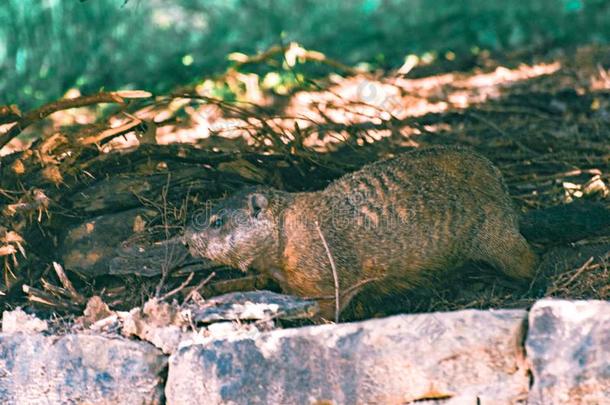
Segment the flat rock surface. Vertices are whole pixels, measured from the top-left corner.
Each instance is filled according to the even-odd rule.
[[[92,335],[67,335],[60,337],[18,333],[11,334],[1,333],[0,338],[0,403],[20,405],[41,404],[161,404],[163,389],[161,376],[166,366],[166,358],[160,355],[159,351],[145,343]]]
[[[532,369],[534,383],[532,387],[528,403],[532,404],[577,405],[582,404],[593,405],[610,404],[610,302],[602,301],[579,301],[543,300],[537,302],[531,310],[529,318],[529,329],[526,344],[526,350]]]
[[[295,319],[310,318],[318,312],[317,302],[310,300],[306,300],[293,296],[276,293],[269,291],[249,291],[224,294],[207,300],[203,306],[191,305],[192,317],[194,322],[209,323],[219,321],[275,319]]]
[[[254,338],[225,339],[180,348],[171,358],[166,390],[167,404],[201,403],[210,404],[310,404],[314,403],[353,404],[359,403],[402,404],[418,401],[444,399],[446,403],[477,404],[513,404],[526,398],[529,383],[521,346],[527,312],[518,310],[487,311],[467,310],[457,312],[399,316],[348,324],[316,326],[263,333]]]

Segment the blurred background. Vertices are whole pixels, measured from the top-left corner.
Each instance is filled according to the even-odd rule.
[[[610,2],[602,0],[533,0],[529,1],[435,0],[353,0],[347,1],[285,0],[87,0],[2,0],[0,7],[0,104],[17,104],[23,109],[29,109],[62,96],[69,88],[79,88],[83,94],[106,89],[140,88],[159,93],[226,70],[235,60],[233,53],[255,54],[277,44],[296,42],[308,49],[314,49],[333,59],[369,70],[399,68],[412,54],[427,62],[441,59],[453,64],[452,69],[471,69],[482,52],[508,52],[516,49],[539,53],[555,48],[581,44],[606,44],[610,38]],[[326,66],[306,65],[308,78],[326,74]],[[252,69],[270,69],[267,65]]]

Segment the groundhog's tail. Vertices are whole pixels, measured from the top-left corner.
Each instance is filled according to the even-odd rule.
[[[590,237],[610,235],[610,207],[602,203],[587,201],[580,201],[569,204],[531,211],[523,215],[520,220],[520,231],[529,242],[549,243],[567,243]]]

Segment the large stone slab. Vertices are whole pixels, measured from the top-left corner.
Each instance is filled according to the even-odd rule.
[[[528,403],[533,404],[574,405],[585,404],[589,405],[610,404],[610,301],[579,301],[543,300],[537,302],[531,310],[529,318],[529,330],[526,342],[526,350],[532,369],[534,383],[532,387]]]
[[[66,335],[62,337],[17,333],[11,334],[1,333],[0,338],[0,403],[9,405],[52,404],[161,404],[163,389],[161,375],[166,367],[166,358],[150,345],[144,343],[91,335]]]
[[[517,310],[487,311],[467,310],[458,312],[399,316],[350,324],[316,326],[263,333],[254,338],[225,339],[181,348],[171,357],[166,391],[167,405],[188,403],[223,404],[402,404],[429,399],[444,399],[446,404],[513,404],[527,397],[529,379],[522,349],[526,311]]]

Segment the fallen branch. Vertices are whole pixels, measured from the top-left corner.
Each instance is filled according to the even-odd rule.
[[[161,297],[160,296],[159,301],[163,301],[167,299],[176,294],[182,290],[190,283],[194,276],[194,273],[190,273],[190,274],[184,282],[179,285],[179,286],[165,294]]]
[[[51,294],[41,290],[24,284],[22,287],[22,291],[26,294],[29,301],[33,303],[40,304],[56,309],[68,311],[75,311],[77,312],[82,310],[82,308],[68,301],[60,299]]]
[[[136,118],[135,119],[117,127],[109,128],[103,130],[96,135],[88,136],[78,139],[81,144],[86,145],[93,144],[97,144],[108,138],[113,138],[119,135],[125,134],[131,131],[135,128],[142,124],[142,121]]]
[[[65,273],[62,266],[58,262],[53,262],[53,267],[60,281],[64,288],[68,292],[68,296],[78,303],[83,305],[86,301],[85,297],[78,293],[69,279]]]
[[[101,92],[93,95],[64,99],[49,103],[37,109],[31,111],[22,116],[6,133],[0,136],[0,150],[26,128],[32,124],[45,118],[49,115],[58,111],[86,106],[101,103],[110,103],[125,104],[125,99],[140,98],[147,98],[153,96],[149,93],[144,91],[120,91],[116,92]]]
[[[594,257],[590,257],[584,264],[577,269],[573,271],[573,273],[568,280],[564,282],[560,281],[550,288],[545,295],[549,296],[562,290],[569,288],[582,274],[586,270],[594,270],[602,266],[599,264],[592,264]]]
[[[199,290],[209,283],[210,280],[216,276],[216,272],[212,272],[209,276],[204,279],[196,286],[192,289],[190,291],[185,298],[183,304],[181,305],[184,305],[190,301]]]
[[[231,54],[229,59],[235,62],[234,69],[238,69],[246,65],[265,62],[277,55],[283,54],[289,64],[293,66],[297,58],[303,61],[318,62],[343,71],[352,75],[363,74],[367,74],[367,72],[351,67],[333,59],[329,58],[323,53],[317,51],[307,50],[296,43],[292,43],[286,46],[275,45],[263,52],[253,56],[249,56],[237,53]]]
[[[8,106],[4,105],[0,107],[0,124],[4,124],[14,122],[20,119],[22,115],[17,106],[13,105]]]

